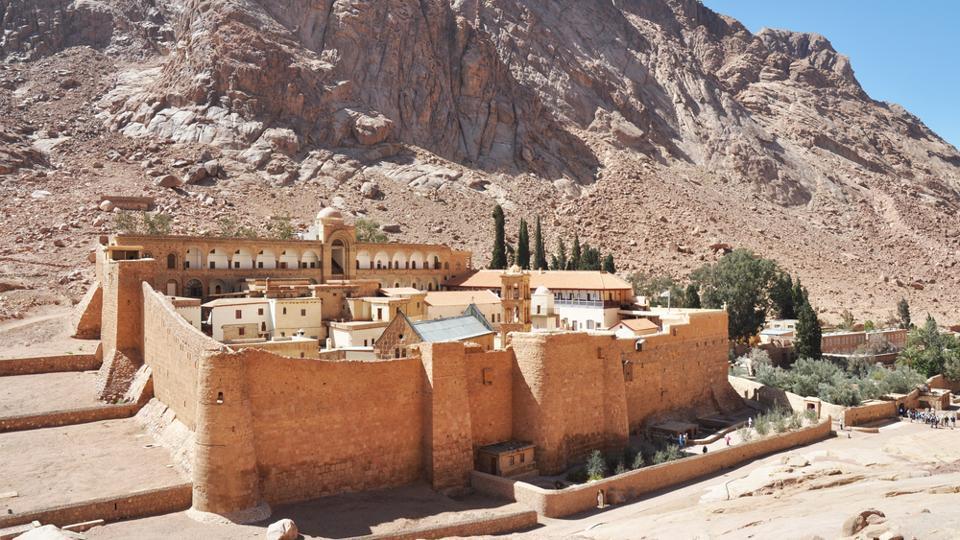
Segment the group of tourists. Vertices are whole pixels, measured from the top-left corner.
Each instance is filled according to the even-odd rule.
[[[914,423],[924,423],[935,429],[940,428],[947,428],[954,429],[956,426],[957,416],[956,412],[937,411],[932,409],[920,410],[910,409],[905,412],[904,416]]]

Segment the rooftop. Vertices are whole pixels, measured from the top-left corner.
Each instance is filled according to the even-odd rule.
[[[474,305],[470,305],[461,316],[409,323],[417,334],[424,342],[458,341],[470,338],[495,333],[493,329]]]
[[[659,330],[659,326],[648,319],[644,318],[640,318],[636,319],[629,319],[621,320],[619,323],[636,332],[640,331]]]
[[[423,294],[423,292],[415,288],[411,287],[388,287],[386,288],[381,288],[380,291],[383,294],[388,297],[406,296],[410,296]]]
[[[530,287],[536,289],[542,286],[549,289],[584,290],[632,290],[631,284],[616,275],[598,271],[530,271]],[[492,289],[501,287],[501,275],[507,271],[501,270],[477,270],[448,280],[443,284],[449,287],[479,288]]]
[[[269,299],[265,298],[221,298],[202,304],[202,307],[209,308],[240,305],[263,304],[269,303]]]
[[[425,299],[426,303],[431,306],[457,306],[473,304],[480,305],[498,304],[502,301],[497,295],[489,290],[478,290],[476,291],[448,291],[428,292]]]

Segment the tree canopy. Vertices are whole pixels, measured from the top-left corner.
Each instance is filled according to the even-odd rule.
[[[929,314],[923,325],[916,327],[909,333],[906,344],[897,361],[913,368],[929,377],[945,373],[949,371],[955,375],[960,375],[956,370],[960,369],[960,343],[954,335],[941,333],[935,319]],[[948,378],[954,379],[949,374]]]
[[[778,266],[774,261],[762,258],[745,249],[738,249],[729,253],[713,264],[707,264],[693,272],[692,279],[699,287],[701,301],[704,307],[716,309],[726,305],[730,338],[743,342],[757,334],[764,324],[770,303],[769,291],[779,273]]]

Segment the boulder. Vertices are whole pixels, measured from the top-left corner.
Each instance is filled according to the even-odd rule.
[[[876,509],[866,509],[851,517],[844,521],[841,531],[841,536],[851,536],[855,535],[869,525],[877,522],[877,518],[871,518],[871,516],[877,516],[881,518],[885,517],[884,513]]]
[[[207,161],[203,163],[203,167],[205,170],[208,176],[214,178],[219,176],[221,168],[219,160],[212,159]]]
[[[200,182],[208,177],[207,171],[204,165],[197,165],[192,167],[185,173],[185,177],[184,179],[186,184],[195,184]]]
[[[361,185],[360,192],[363,197],[369,199],[379,199],[382,193],[379,186],[375,182],[366,181]]]
[[[169,188],[176,188],[181,187],[184,183],[181,179],[171,174],[167,174],[162,176],[157,180],[156,185],[160,187]],[[101,206],[102,209],[102,203]]]
[[[269,525],[266,532],[266,540],[294,540],[299,537],[299,532],[297,526],[291,519],[282,519]]]
[[[384,224],[380,227],[382,231],[388,233],[399,233],[401,230],[401,225],[394,223],[390,223],[388,224]]]
[[[276,151],[289,156],[296,154],[300,148],[300,142],[298,137],[294,131],[284,128],[271,128],[264,131],[261,136],[260,140],[268,143]]]
[[[99,205],[99,210],[106,212],[112,212],[116,206],[109,200],[103,200]]]
[[[368,146],[372,146],[385,141],[392,134],[393,128],[393,122],[384,116],[380,115],[372,116],[365,114],[359,114],[354,118],[353,127],[353,135],[361,145]]]

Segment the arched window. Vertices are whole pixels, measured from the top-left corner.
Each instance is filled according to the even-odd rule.
[[[167,257],[167,269],[175,269],[176,267],[176,255],[172,253],[170,253]]]

